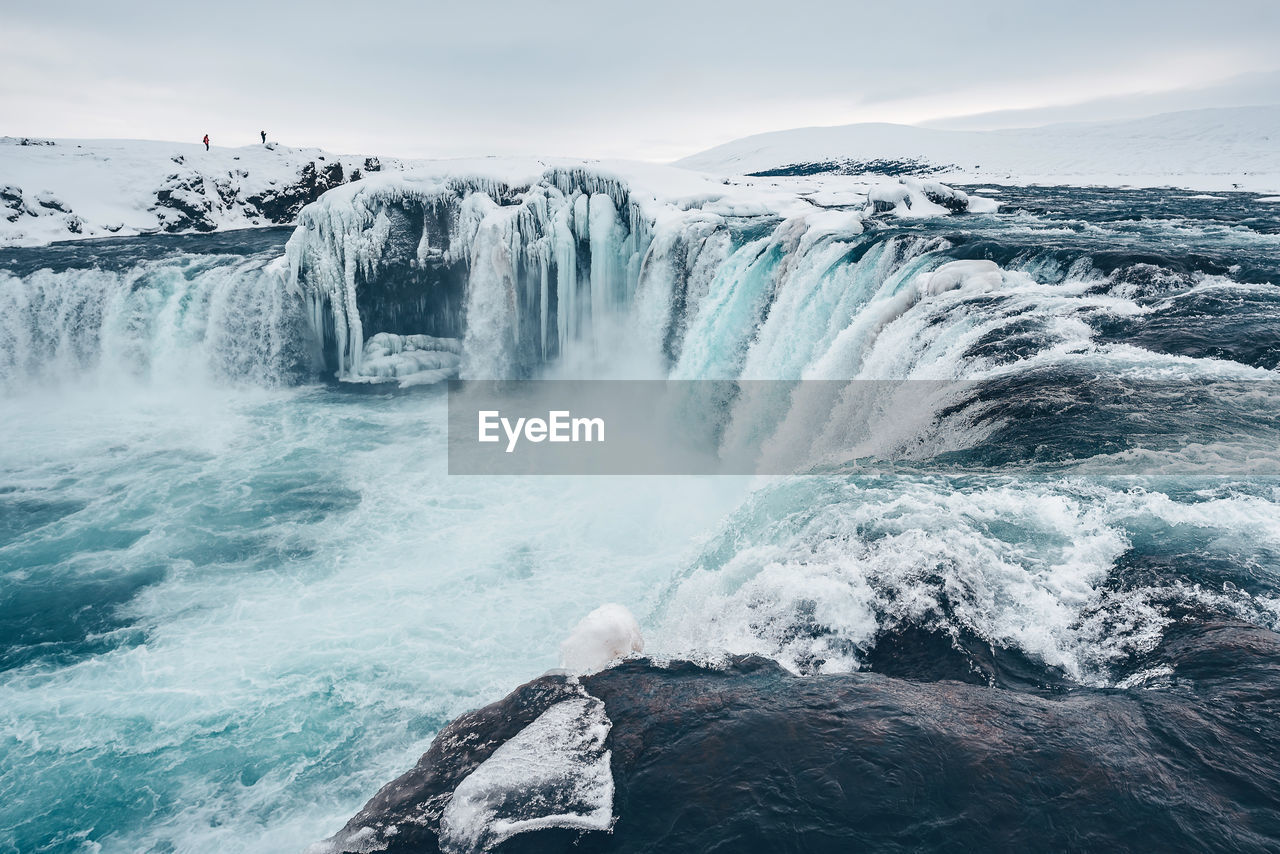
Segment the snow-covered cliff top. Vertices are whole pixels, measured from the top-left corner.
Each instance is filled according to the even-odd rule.
[[[948,195],[914,181],[909,189],[895,178],[818,177],[814,178],[723,178],[665,165],[631,161],[493,157],[444,160],[397,161],[270,145],[204,150],[203,145],[125,140],[41,140],[0,137],[0,246],[42,245],[57,240],[145,233],[207,231],[295,222],[302,208],[324,196],[329,211],[358,208],[362,200],[406,193],[419,196],[435,195],[451,183],[499,184],[514,191],[536,185],[552,173],[582,172],[626,187],[628,198],[654,220],[692,208],[720,216],[800,215],[833,207],[872,207],[901,216],[927,216],[947,212],[929,199]],[[985,200],[975,200],[972,210],[987,209]]]
[[[778,174],[854,173],[872,171],[901,171],[953,182],[1090,185],[1175,186],[1205,190],[1241,189],[1265,192],[1280,190],[1280,105],[1179,112],[1120,122],[1058,124],[1035,128],[989,131],[957,131],[888,124],[867,124],[787,130],[742,138],[680,160],[676,165],[722,176],[770,172]]]
[[[213,230],[293,222],[299,210],[326,190],[373,170],[399,167],[398,162],[269,144],[207,150],[200,144],[127,140],[51,140],[5,137],[0,138],[0,245],[38,245],[55,240],[122,234]]]

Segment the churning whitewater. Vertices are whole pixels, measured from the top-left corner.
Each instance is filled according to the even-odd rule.
[[[1280,212],[1247,193],[946,186],[912,179],[785,178],[721,183],[694,174],[495,164],[487,171],[374,176],[333,190],[303,210],[297,227],[192,237],[148,236],[0,251],[0,573],[0,850],[294,851],[338,833],[328,850],[376,850],[409,830],[360,806],[414,763],[449,722],[555,667],[560,644],[582,617],[611,602],[637,615],[645,648],[676,686],[740,675],[761,697],[817,697],[840,674],[881,673],[885,710],[936,709],[944,692],[976,719],[1004,709],[1030,733],[1057,731],[1049,701],[1143,705],[1154,730],[1175,702],[1209,703],[1192,666],[1202,638],[1260,638],[1280,628],[1280,507],[1274,389],[1280,357]],[[819,385],[759,384],[688,411],[711,426],[723,455],[779,458],[808,475],[772,478],[450,478],[446,473],[446,379],[815,380]],[[443,851],[470,851],[543,830],[627,841],[639,818],[676,806],[641,801],[641,777],[619,776],[638,741],[609,742],[645,703],[619,700],[629,664],[574,684],[533,687],[525,726],[455,778],[429,829]],[[1255,844],[1279,827],[1275,792],[1258,791],[1237,824],[1239,845]],[[1262,724],[1236,744],[1244,767],[1275,748]],[[1261,666],[1238,677],[1251,690],[1275,692],[1280,677]],[[542,813],[520,801],[511,773],[545,796]],[[1192,419],[1169,418],[1170,407],[1203,398]],[[1201,831],[1164,827],[1173,849]],[[1065,413],[1085,428],[1061,431],[1046,411]],[[1201,731],[1159,749],[1197,751]]]

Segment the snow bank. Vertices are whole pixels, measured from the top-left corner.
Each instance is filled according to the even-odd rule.
[[[778,131],[739,139],[680,160],[674,165],[720,175],[770,174],[803,177],[825,173],[926,175],[959,183],[1180,186],[1200,190],[1241,189],[1266,192],[1280,188],[1280,105],[1178,112],[1122,122],[1073,123],[1023,129],[984,131],[955,131],[887,124],[863,124]]]
[[[643,652],[644,644],[639,625],[628,609],[621,605],[609,603],[601,606],[583,618],[560,647],[561,667],[579,673],[593,673],[605,668],[611,662],[631,654]]]
[[[399,162],[361,156],[335,155],[317,149],[293,148],[272,143],[231,148],[193,144],[130,140],[39,140],[5,137],[0,138],[0,245],[41,245],[55,240],[159,232],[207,231],[293,222],[300,209],[331,188],[384,168],[399,168]]]

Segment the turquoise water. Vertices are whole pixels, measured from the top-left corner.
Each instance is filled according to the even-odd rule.
[[[1017,684],[1158,685],[1167,673],[1147,657],[1174,621],[1232,618],[1274,628],[1280,617],[1280,498],[1273,478],[1032,478],[1013,473],[957,479],[834,477],[752,482],[735,478],[483,478],[446,475],[444,397],[438,389],[394,391],[321,381],[309,368],[303,304],[288,297],[280,231],[181,239],[153,237],[1,253],[0,334],[0,851],[297,851],[337,830],[379,786],[411,765],[443,723],[557,664],[557,647],[579,618],[606,601],[623,603],[639,617],[652,650],[672,654],[758,651],[802,672],[894,667],[923,656],[910,646],[923,634],[961,655],[957,679],[982,655],[1017,657]],[[638,329],[678,377],[995,377],[1015,430],[993,434],[1034,452],[1043,438],[1017,416],[1036,388],[1080,389],[1079,376],[1125,374],[1203,383],[1273,380],[1280,355],[1276,216],[1241,196],[1218,203],[1156,192],[1004,191],[1023,211],[834,235],[797,261],[764,236],[778,223],[736,224],[732,253],[700,282],[706,293],[658,294],[657,308],[685,306],[663,336],[621,311],[617,340]],[[997,292],[961,288],[906,302],[916,277],[952,260],[991,259],[1005,270]],[[980,428],[950,436],[964,448],[994,435]],[[1205,450],[1234,453],[1226,438],[1207,431]],[[822,440],[844,447],[838,418]],[[745,402],[765,412],[784,404],[764,398]],[[396,316],[392,290],[381,316]]]
[[[557,645],[580,617],[606,600],[646,613],[658,588],[732,504],[741,486],[728,481],[495,478],[446,478],[443,454],[444,401],[440,395],[354,395],[323,386],[269,390],[146,386],[84,389],[10,399],[0,416],[0,506],[4,506],[2,637],[6,668],[0,681],[0,850],[185,850],[295,850],[337,828],[379,784],[412,762],[442,723],[557,664]]]

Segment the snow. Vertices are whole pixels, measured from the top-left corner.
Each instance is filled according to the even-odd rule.
[[[560,647],[561,667],[582,674],[598,672],[614,661],[631,654],[643,652],[644,644],[640,628],[635,618],[625,606],[611,603],[600,606],[583,618]]]
[[[675,165],[718,175],[737,175],[761,172],[799,164],[842,163],[849,172],[872,171],[861,167],[880,161],[894,163],[954,183],[1176,186],[1205,191],[1240,189],[1265,192],[1280,189],[1280,105],[1186,111],[1121,122],[1067,123],[1034,128],[982,131],[956,131],[888,124],[865,124],[785,130],[742,138],[677,161]]]
[[[214,146],[207,152],[202,144],[129,140],[35,140],[3,136],[0,145],[0,245],[37,245],[73,238],[142,234],[164,230],[173,221],[174,208],[158,201],[157,194],[167,188],[177,204],[189,204],[208,211],[208,223],[218,230],[273,224],[246,200],[297,185],[308,163],[319,171],[340,163],[344,178],[365,167],[365,156],[330,154],[319,149],[293,148],[275,144],[231,148]],[[397,161],[381,161],[382,168],[397,168]]]
[[[1003,275],[1001,269],[995,262],[988,260],[960,260],[946,263],[930,273],[922,274],[919,281],[921,295],[936,295],[962,288],[981,291],[989,291],[997,289],[1003,284]]]

